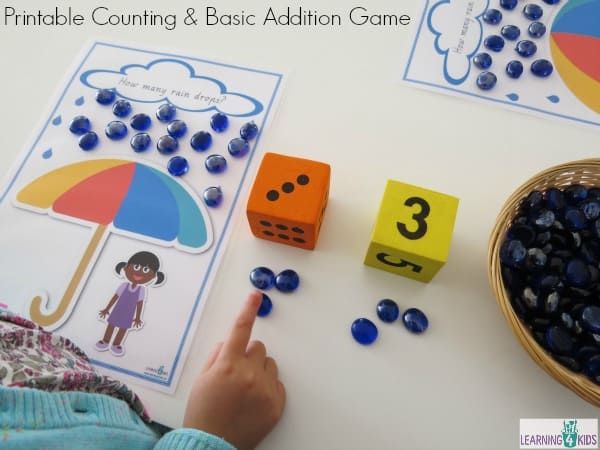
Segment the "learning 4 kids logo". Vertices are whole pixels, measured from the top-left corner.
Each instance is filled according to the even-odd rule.
[[[598,449],[598,419],[520,419],[520,449]]]
[[[147,376],[158,379],[164,381],[168,379],[169,371],[166,370],[164,365],[162,365],[157,368],[151,367],[145,367],[144,374]]]

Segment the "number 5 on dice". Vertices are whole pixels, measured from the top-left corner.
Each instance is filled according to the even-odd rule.
[[[429,282],[447,260],[459,200],[455,197],[393,180],[388,180],[381,205],[374,225],[370,243],[364,262],[367,265],[421,281]]]

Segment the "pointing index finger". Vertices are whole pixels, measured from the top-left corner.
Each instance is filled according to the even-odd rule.
[[[224,355],[237,354],[245,354],[250,339],[253,326],[256,318],[257,312],[262,300],[262,294],[256,291],[251,294],[248,297],[234,322],[233,326],[225,342],[222,350]]]

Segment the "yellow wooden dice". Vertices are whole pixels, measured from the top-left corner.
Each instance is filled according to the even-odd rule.
[[[373,230],[369,247],[364,262],[367,265],[428,283],[447,260],[459,200],[455,197],[393,180],[388,180],[382,201]]]

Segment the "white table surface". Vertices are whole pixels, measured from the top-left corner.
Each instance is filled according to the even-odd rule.
[[[160,46],[191,54],[289,73],[277,114],[262,141],[262,149],[329,162],[332,167],[330,200],[316,251],[306,251],[253,238],[243,212],[237,216],[233,235],[216,278],[177,391],[173,397],[145,389],[137,389],[157,420],[178,426],[191,384],[211,348],[221,339],[250,288],[247,276],[252,268],[262,264],[277,270],[293,267],[302,277],[300,290],[278,300],[274,314],[257,322],[253,337],[263,340],[277,361],[289,396],[283,419],[260,449],[518,449],[519,418],[598,418],[598,410],[546,375],[521,348],[502,316],[488,284],[486,258],[489,234],[503,202],[520,184],[545,167],[573,160],[598,156],[598,131],[399,85],[399,58],[410,37],[409,27],[270,28],[261,26],[196,28],[179,26],[173,31],[149,27],[129,29],[91,25],[60,27],[7,26],[0,22],[1,92],[0,175],[4,175],[27,141],[60,81],[87,38],[114,39],[144,46]],[[448,263],[428,285],[362,265],[371,231],[387,179],[395,179],[460,197],[460,202]],[[217,3],[142,1],[107,0],[101,3],[116,12],[175,11],[184,18],[186,7],[216,6],[224,12],[256,11],[259,15],[278,2],[229,0]],[[394,298],[403,308],[417,306],[428,314],[431,328],[422,336],[410,335],[400,324],[386,325],[376,320],[375,307],[378,299]],[[363,315],[379,323],[380,338],[370,348],[358,345],[349,334],[350,322]],[[372,12],[414,15],[418,1],[395,2],[376,0],[363,4]],[[306,0],[288,4],[322,12],[346,12],[352,5],[340,0],[321,2]],[[53,9],[55,4],[34,0],[13,5],[18,10]],[[72,0],[60,4],[89,13],[95,3]]]

